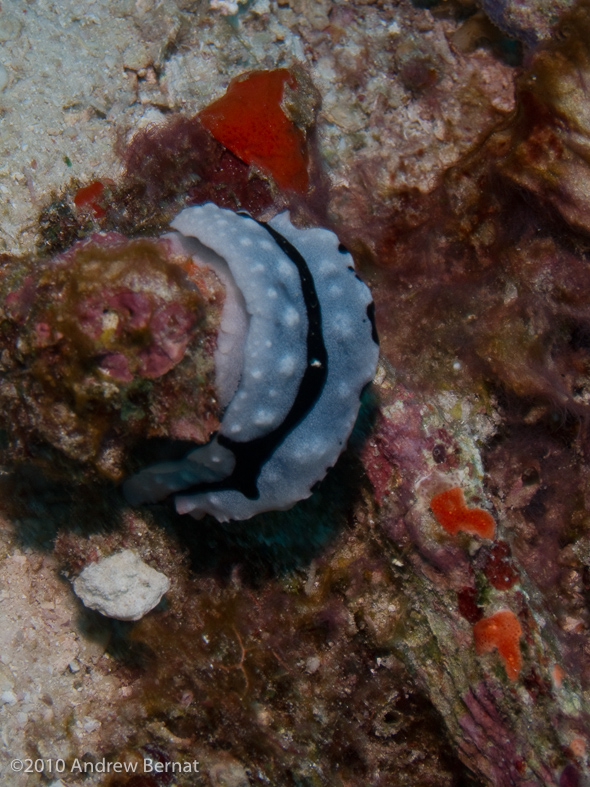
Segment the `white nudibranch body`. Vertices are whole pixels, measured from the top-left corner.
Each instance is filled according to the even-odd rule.
[[[219,521],[244,520],[264,511],[289,509],[298,501],[310,496],[313,486],[322,479],[344,449],[358,415],[361,390],[374,376],[378,355],[371,294],[367,286],[354,274],[353,259],[331,231],[318,228],[299,230],[292,225],[287,211],[276,216],[266,224],[208,203],[183,210],[171,224],[177,232],[172,237],[197,263],[212,266],[227,287],[216,354],[216,384],[220,400],[226,407],[218,432],[207,445],[196,447],[182,460],[150,466],[126,481],[123,492],[132,504],[160,501],[174,493],[177,512],[200,518],[208,512]]]

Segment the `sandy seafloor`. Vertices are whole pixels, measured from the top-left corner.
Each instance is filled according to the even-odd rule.
[[[424,4],[405,2],[339,3],[328,0],[260,0],[234,3],[181,0],[100,0],[88,3],[2,0],[0,12],[0,250],[10,255],[33,254],[38,240],[38,213],[75,179],[82,185],[98,178],[117,180],[122,172],[121,152],[137,129],[164,122],[172,111],[191,115],[223,93],[232,77],[252,69],[304,64],[322,98],[316,129],[319,150],[332,186],[330,210],[337,220],[354,222],[355,206],[361,201],[368,216],[373,193],[379,206],[404,189],[426,194],[438,184],[440,175],[513,110],[515,65],[490,45],[466,45],[458,33],[464,22],[460,14],[434,13]],[[139,725],[161,746],[190,747],[147,710],[122,711],[133,692],[133,676],[119,667],[108,649],[108,631],[88,636],[80,626],[81,608],[51,551],[30,546],[18,535],[47,525],[38,521],[16,521],[0,513],[0,782],[7,786],[107,784],[104,776],[69,773],[54,782],[44,776],[11,772],[10,761],[18,757],[99,759],[125,749]],[[481,468],[477,445],[494,430],[493,419],[472,410],[470,401],[450,392],[440,398],[434,420],[454,427],[472,467]],[[215,755],[215,741],[198,742],[202,770],[195,784],[239,787],[267,782],[231,751]],[[417,90],[403,64],[418,56],[438,65],[438,100],[433,102]],[[325,776],[308,784],[381,784],[398,782],[339,780]],[[362,17],[347,14],[347,5],[362,10]],[[306,670],[312,675],[318,665],[310,662]],[[293,730],[282,730],[286,742]]]

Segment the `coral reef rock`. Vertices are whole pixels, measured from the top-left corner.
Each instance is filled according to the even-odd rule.
[[[7,431],[11,459],[37,460],[51,473],[71,476],[82,469],[117,481],[136,441],[152,437],[203,442],[217,425],[213,380],[214,368],[212,355],[224,291],[214,275],[194,268],[188,257],[171,253],[166,240],[129,240],[118,233],[94,234],[58,256],[38,264],[11,261],[5,265],[0,279],[2,378],[0,389],[1,427]]]
[[[85,606],[95,610],[108,617],[126,621],[137,621],[158,605],[163,596],[169,589],[170,583],[167,577],[149,566],[132,550],[124,550],[86,567],[73,583],[75,593],[81,599]]]
[[[521,40],[528,45],[533,45],[550,37],[552,30],[560,15],[574,5],[574,0],[558,0],[548,3],[543,0],[532,0],[528,3],[521,0],[478,0],[478,3],[494,24],[501,30],[509,36]]]

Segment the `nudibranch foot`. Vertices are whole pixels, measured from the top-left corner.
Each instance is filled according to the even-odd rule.
[[[329,230],[317,228],[301,230],[292,225],[287,212],[278,215],[266,224],[208,203],[183,210],[171,224],[179,233],[176,238],[197,264],[212,265],[229,284],[221,324],[222,337],[218,343],[218,394],[228,402],[219,430],[207,445],[194,448],[183,460],[148,467],[125,482],[124,492],[131,503],[156,502],[174,493],[177,511],[199,518],[208,512],[220,521],[244,520],[264,511],[289,509],[298,501],[310,496],[313,486],[323,478],[345,448],[359,411],[361,391],[374,375],[378,357],[370,291],[355,274],[352,257]]]

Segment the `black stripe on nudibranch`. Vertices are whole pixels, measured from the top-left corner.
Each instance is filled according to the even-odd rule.
[[[376,326],[375,311],[375,306],[374,301],[371,301],[367,307],[367,316],[371,324],[372,328],[372,339],[375,344],[379,345],[379,339]]]
[[[322,331],[321,309],[312,274],[303,256],[286,238],[266,223],[256,222],[267,231],[281,250],[293,263],[298,271],[308,324],[306,341],[307,359],[306,367],[293,403],[287,415],[280,425],[265,435],[246,442],[240,442],[218,433],[217,440],[220,445],[232,451],[236,460],[233,472],[226,478],[216,482],[196,484],[183,490],[183,495],[232,490],[239,492],[249,499],[258,499],[259,493],[257,482],[263,466],[286,437],[307,415],[319,398],[327,378],[328,358]]]
[[[371,336],[374,343],[378,346],[380,344],[376,326],[375,311],[375,305],[373,300],[368,305],[366,310],[367,316],[371,324],[372,328],[372,332]],[[364,283],[362,279],[359,275],[355,273],[356,279],[362,283]],[[349,269],[354,270],[354,267]]]

